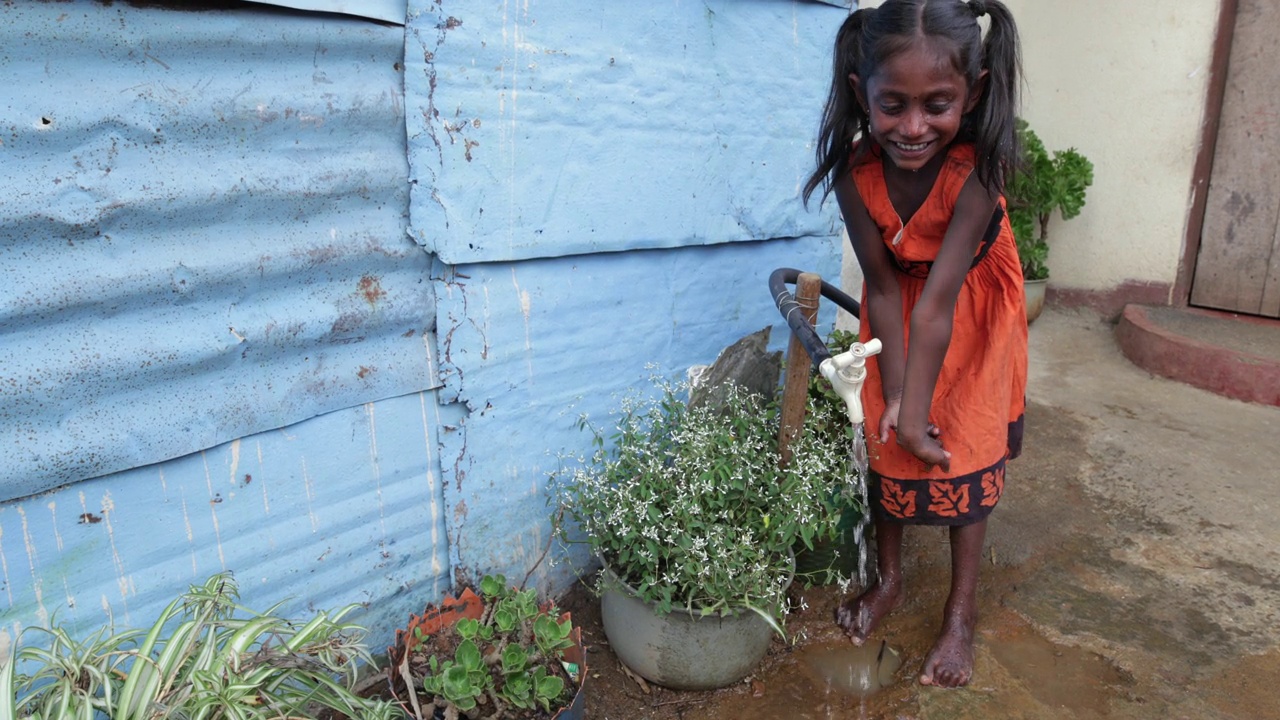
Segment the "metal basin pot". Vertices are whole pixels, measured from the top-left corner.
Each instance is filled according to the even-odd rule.
[[[727,615],[716,613],[704,617],[681,608],[661,616],[652,605],[646,603],[606,565],[602,572],[605,578],[601,600],[603,629],[615,654],[632,671],[657,685],[678,690],[706,690],[725,687],[741,680],[754,670],[768,650],[774,631],[765,619],[753,611],[743,610]]]

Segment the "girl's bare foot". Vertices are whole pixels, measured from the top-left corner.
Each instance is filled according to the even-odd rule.
[[[862,645],[878,625],[881,619],[901,605],[901,583],[897,580],[886,581],[883,578],[855,598],[850,598],[841,602],[835,611],[835,619],[837,623],[852,640],[855,645]]]
[[[971,678],[974,664],[974,618],[950,616],[945,622],[941,633],[933,648],[926,659],[919,680],[920,684],[949,688],[959,687],[967,684]]]

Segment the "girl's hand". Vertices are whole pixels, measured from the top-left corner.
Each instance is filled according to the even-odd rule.
[[[896,432],[899,414],[901,398],[901,394],[899,393],[886,399],[886,406],[880,420],[879,431],[879,439],[880,443],[885,444],[889,442],[890,431]]]
[[[879,439],[882,444],[888,443],[890,432],[896,432],[900,408],[901,396],[900,393],[889,398],[886,402],[886,406],[881,418],[879,430]],[[940,428],[933,423],[929,423],[926,430],[928,437],[935,439],[940,438],[941,432]]]
[[[898,434],[898,444],[919,459],[930,469],[934,466],[938,466],[945,472],[950,472],[950,465],[951,453],[945,450],[939,440],[940,431],[936,426],[931,424],[925,434],[917,438]]]

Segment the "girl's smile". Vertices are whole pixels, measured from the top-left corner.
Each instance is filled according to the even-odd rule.
[[[949,53],[939,46],[939,41],[931,38],[918,40],[884,62],[864,85],[857,76],[850,76],[859,100],[869,115],[871,137],[882,149],[895,166],[904,170],[919,170],[940,154],[958,135],[964,114],[975,104],[981,93],[971,93],[964,76],[951,64]]]

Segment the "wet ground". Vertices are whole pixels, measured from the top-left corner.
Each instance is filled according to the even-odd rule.
[[[1010,718],[1280,718],[1280,522],[1280,408],[1243,404],[1149,375],[1126,362],[1114,345],[1111,326],[1087,314],[1048,311],[1032,327],[1032,369],[1025,454],[1009,470],[1005,496],[990,523],[984,556],[974,681],[961,691],[921,687],[914,680],[938,626],[950,571],[945,529],[916,527],[906,533],[904,566],[909,600],[871,638],[899,650],[901,667],[887,677],[890,686],[866,698],[840,689],[858,684],[831,680],[832,670],[858,662],[830,619],[840,593],[834,588],[811,588],[800,593],[808,607],[787,621],[795,643],[776,641],[755,675],[737,686],[713,692],[684,693],[642,686],[628,676],[611,653],[599,625],[598,604],[578,588],[564,600],[584,629],[590,652],[589,717],[616,720],[751,720],[841,718],[947,719]]]

